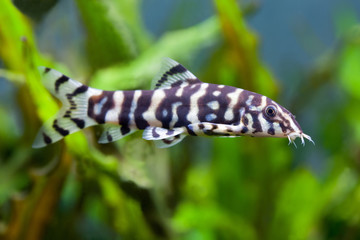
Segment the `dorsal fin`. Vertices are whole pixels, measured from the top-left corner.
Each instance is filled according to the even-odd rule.
[[[169,88],[177,86],[185,86],[190,84],[201,83],[201,81],[194,75],[183,66],[177,62],[169,58],[164,58],[162,64],[161,70],[158,75],[154,78],[153,82],[156,83],[154,89],[165,88]]]

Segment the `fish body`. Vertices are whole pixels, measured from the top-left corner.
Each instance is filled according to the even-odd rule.
[[[55,142],[72,133],[93,125],[105,124],[105,129],[99,140],[99,144],[115,141],[138,130],[144,130],[143,138],[147,140],[154,140],[157,146],[161,148],[173,146],[181,141],[186,135],[199,136],[226,136],[231,137],[248,135],[258,137],[287,137],[291,143],[295,138],[300,137],[304,145],[304,137],[311,141],[310,137],[304,133],[292,114],[283,107],[265,96],[239,88],[202,82],[183,66],[172,59],[165,59],[161,71],[156,78],[157,82],[154,90],[114,91],[104,91],[86,86],[52,69],[46,68],[41,69],[44,84],[51,93],[62,101],[63,105],[58,114],[46,122],[38,134],[33,145],[35,149]]]

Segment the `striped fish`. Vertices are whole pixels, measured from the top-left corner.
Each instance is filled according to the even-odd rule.
[[[202,82],[183,66],[172,59],[166,58],[163,63],[161,72],[156,78],[157,82],[154,90],[116,91],[105,91],[89,87],[68,77],[53,69],[41,67],[42,78],[45,86],[53,95],[60,99],[63,105],[56,116],[46,122],[40,130],[34,142],[33,147],[38,148],[57,142],[66,136],[87,127],[100,124],[105,124],[105,129],[100,138],[98,143],[106,143],[115,141],[138,130],[143,130],[143,138],[147,140],[153,140],[159,148],[171,147],[183,140],[185,136],[226,136],[233,137],[246,135],[256,137],[283,137],[289,139],[289,144],[299,137],[303,145],[305,144],[304,138],[312,142],[312,138],[304,133],[292,114],[283,107],[265,96],[252,92],[230,86],[211,84]]]

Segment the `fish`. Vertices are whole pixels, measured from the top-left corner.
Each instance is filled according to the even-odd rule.
[[[108,91],[92,88],[72,79],[56,70],[45,67],[39,67],[44,86],[56,97],[62,102],[62,107],[55,116],[45,122],[39,131],[32,146],[34,148],[40,148],[56,142],[73,133],[85,128],[96,125],[104,125],[104,129],[98,141],[102,144],[116,141],[138,130],[143,130],[143,139],[154,141],[156,146],[160,148],[171,147],[180,142],[187,136],[210,136],[233,137],[243,136],[288,138],[289,144],[293,143],[296,147],[295,139],[300,137],[302,145],[306,145],[304,139],[314,143],[310,136],[303,132],[294,115],[285,108],[264,95],[231,86],[206,83],[201,81],[181,64],[169,58],[165,58],[162,63],[160,72],[155,77],[153,90]]]

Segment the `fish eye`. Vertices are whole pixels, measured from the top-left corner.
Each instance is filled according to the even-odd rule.
[[[265,110],[266,115],[269,117],[275,117],[277,110],[276,112],[276,107],[272,105],[268,106],[267,106]]]

